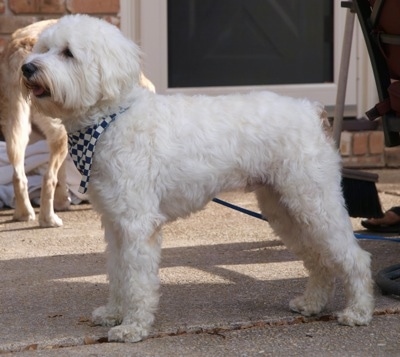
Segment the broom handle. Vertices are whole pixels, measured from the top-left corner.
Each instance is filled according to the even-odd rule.
[[[342,48],[341,58],[341,62],[339,72],[338,84],[336,102],[333,125],[333,138],[337,148],[340,149],[340,139],[342,128],[345,104],[346,91],[348,76],[350,58],[352,42],[354,24],[355,14],[348,7],[346,18]]]

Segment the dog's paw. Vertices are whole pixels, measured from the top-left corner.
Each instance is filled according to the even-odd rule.
[[[66,211],[70,209],[71,203],[70,199],[68,197],[67,199],[63,198],[64,199],[56,200],[55,198],[54,203],[54,209],[57,211]]]
[[[350,326],[359,326],[368,325],[370,322],[372,318],[373,311],[370,309],[356,309],[346,308],[345,310],[337,314],[339,324]]]
[[[125,342],[129,342],[131,343],[140,341],[144,338],[148,336],[149,331],[141,326],[134,323],[135,324],[122,325],[114,327],[108,331],[108,340],[110,341]]]
[[[321,312],[325,306],[325,301],[323,302],[320,300],[309,298],[305,298],[304,296],[300,296],[291,300],[289,304],[290,309],[294,312],[300,313],[301,314],[305,316],[310,316],[315,315]]]
[[[56,190],[54,197],[54,209],[57,211],[66,211],[70,209],[71,202],[71,198],[69,196],[67,192],[64,192],[60,190]]]
[[[16,221],[34,221],[35,219],[35,213],[33,209],[34,208],[27,209],[29,208],[20,209],[16,208],[13,215],[13,219]]]
[[[96,325],[100,325],[110,327],[118,325],[122,322],[122,318],[121,314],[120,314],[114,310],[112,311],[106,306],[101,306],[93,311],[92,316],[92,322]]]
[[[45,228],[56,227],[60,227],[63,225],[63,221],[62,220],[58,215],[54,214],[53,214],[49,216],[45,216],[39,215],[39,223],[40,227]]]

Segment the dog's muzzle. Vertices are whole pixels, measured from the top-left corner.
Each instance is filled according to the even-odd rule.
[[[32,63],[29,63],[22,65],[21,69],[25,78],[28,79],[38,70],[37,66]]]
[[[31,62],[29,63],[23,64],[21,68],[23,75],[23,82],[28,89],[32,91],[32,93],[35,97],[42,98],[50,96],[50,92],[47,87],[43,86],[40,82],[37,81],[36,75],[39,70],[38,66]]]

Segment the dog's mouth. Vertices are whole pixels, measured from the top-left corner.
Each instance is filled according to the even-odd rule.
[[[43,97],[50,96],[50,92],[45,88],[41,86],[37,85],[33,85],[35,86],[32,86],[32,94],[39,98]]]
[[[40,98],[49,97],[50,95],[50,91],[46,88],[40,85],[31,83],[27,83],[26,85],[29,90],[31,90],[32,93],[35,97]]]

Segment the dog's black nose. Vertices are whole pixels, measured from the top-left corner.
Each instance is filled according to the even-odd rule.
[[[32,63],[26,63],[28,64],[24,64],[21,68],[24,76],[28,79],[36,72],[37,68],[37,66]]]

